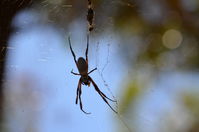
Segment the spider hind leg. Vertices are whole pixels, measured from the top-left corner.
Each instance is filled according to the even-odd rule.
[[[113,102],[118,102],[109,98],[102,92],[100,90],[96,84],[89,75],[89,79],[92,83],[95,89],[99,94],[108,106],[117,114],[118,112],[115,110],[113,108],[108,102],[106,99],[107,99]]]
[[[79,97],[80,107],[81,111],[85,113],[86,114],[92,114],[89,112],[87,112],[83,110],[83,107],[81,97],[82,92],[81,89],[81,83],[82,83],[80,78],[78,85],[77,91],[76,104],[78,103],[78,99]]]

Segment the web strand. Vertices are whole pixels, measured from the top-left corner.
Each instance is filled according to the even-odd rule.
[[[100,76],[102,80],[104,85],[107,89],[111,95],[114,100],[116,101],[115,104],[116,102],[116,106],[117,116],[118,118],[125,127],[126,128],[128,132],[132,132],[131,128],[130,128],[126,122],[124,121],[123,117],[119,111],[119,107],[117,98],[113,95],[113,93],[110,88],[103,75],[103,73],[106,68],[110,62],[109,60],[110,54],[110,44],[108,44],[108,54],[106,60],[106,62],[103,67],[102,70],[99,70],[99,67],[97,71],[99,72],[98,73]],[[98,67],[99,57],[98,58],[99,54],[99,47],[100,43],[98,41],[96,48],[96,67]]]
[[[102,80],[104,85],[108,90],[114,100],[116,100],[116,104],[117,104],[117,100],[115,96],[114,97],[113,93],[110,88],[108,84],[104,78],[103,73],[107,66],[108,66],[109,62],[109,56],[110,48],[110,44],[108,44],[108,56],[107,54],[106,62],[101,71],[100,72],[99,67],[97,71],[99,72],[98,73],[100,76]],[[97,44],[96,51],[96,55],[97,53],[96,58],[97,56],[96,61],[96,67],[98,67],[98,64],[99,59],[97,55],[99,54],[99,41]]]

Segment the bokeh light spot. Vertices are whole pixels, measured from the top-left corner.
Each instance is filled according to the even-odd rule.
[[[164,46],[170,49],[174,49],[178,47],[179,47],[182,42],[183,38],[181,32],[177,31],[179,30],[170,29],[168,30],[164,33],[164,34],[162,38],[163,44]]]

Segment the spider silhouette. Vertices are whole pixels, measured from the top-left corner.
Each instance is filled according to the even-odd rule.
[[[92,83],[95,89],[101,97],[110,108],[116,113],[117,113],[117,111],[113,109],[109,103],[108,103],[107,99],[113,102],[117,102],[116,101],[109,98],[101,91],[100,90],[97,85],[89,75],[91,73],[96,70],[98,69],[96,68],[95,68],[89,72],[88,71],[88,56],[89,40],[89,35],[87,35],[87,45],[85,54],[86,58],[86,61],[83,57],[79,57],[77,61],[76,62],[76,57],[74,52],[71,46],[70,36],[69,38],[68,36],[69,46],[70,44],[70,49],[74,59],[76,65],[79,72],[80,73],[74,73],[72,69],[71,73],[75,75],[79,75],[81,76],[78,83],[76,94],[76,104],[78,104],[78,100],[79,98],[80,105],[80,109],[86,114],[92,114],[90,113],[89,113],[83,110],[83,106],[81,98],[82,91],[81,86],[81,84],[90,86],[90,83]]]

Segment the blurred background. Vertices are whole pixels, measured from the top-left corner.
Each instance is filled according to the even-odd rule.
[[[75,103],[76,91],[80,76],[74,76],[70,71],[78,72],[69,48],[68,37],[70,36],[73,49],[77,57],[84,57],[86,48],[88,24],[86,20],[88,1],[86,0],[1,0],[0,5],[0,86],[0,132],[79,132],[83,131],[94,132],[199,132],[199,0],[92,0],[93,7],[95,12],[94,21],[94,30],[91,32],[89,41],[90,45],[88,53],[89,61],[89,71],[97,66],[97,71],[90,74],[93,79],[101,90],[110,98],[117,99],[118,103],[110,103],[119,113],[115,114],[102,99],[95,90],[93,86],[88,87],[84,85],[82,87],[82,100],[84,110],[93,114],[85,115]]]

